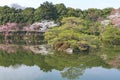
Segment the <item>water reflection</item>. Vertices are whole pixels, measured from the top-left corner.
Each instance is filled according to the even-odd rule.
[[[83,69],[77,68],[73,67],[75,68],[68,68],[70,69],[65,68],[65,69],[61,71],[53,69],[52,70],[51,72],[46,72],[42,71],[38,66],[35,66],[37,65],[31,66],[22,65],[17,68],[13,68],[12,66],[6,67],[4,67],[0,66],[0,80],[120,80],[120,71],[116,69],[108,69],[101,67],[95,67]]]
[[[31,52],[31,51],[22,50],[18,49],[20,50],[13,54],[8,54],[8,53],[4,51],[0,51],[0,80],[80,80],[84,74],[87,68],[88,69],[89,69],[93,67],[97,67],[101,66],[105,68],[109,68],[111,67],[107,64],[99,57],[91,55],[87,56],[75,55],[59,54],[57,53],[50,55],[36,55],[32,53]],[[87,77],[86,75],[85,77]],[[82,80],[84,80],[83,78]]]
[[[80,78],[80,80],[120,80],[120,70],[115,69],[113,68],[109,69],[100,67],[94,67],[86,69],[84,73]]]
[[[8,44],[0,44],[0,50],[6,51],[8,53],[16,53],[18,50],[19,49],[33,52],[35,54],[41,54],[45,55],[48,54],[48,50],[50,54],[51,49],[50,51],[50,47],[49,49],[46,45],[43,44],[39,45],[22,45]]]
[[[57,78],[59,78],[59,80],[61,80],[62,78],[61,79],[60,76],[59,71],[55,70],[54,70],[51,72],[44,72],[41,70],[40,69],[38,66],[29,66],[21,65],[19,68],[15,69],[11,66],[9,67],[0,67],[0,80],[47,80],[51,79],[54,80],[58,80]],[[53,74],[50,73],[54,72],[53,73]]]
[[[51,54],[49,47],[43,44],[38,45],[26,42],[28,43],[26,44],[12,44],[8,43],[4,44],[0,44],[0,80],[99,80],[97,79],[104,80],[120,80],[119,76],[120,72],[119,70],[115,69],[114,69],[108,64],[99,56],[92,54],[83,55],[79,54],[74,54],[72,55],[56,52],[53,53],[55,54]],[[46,55],[39,55],[41,54],[48,54]]]
[[[85,67],[71,67],[65,70],[66,71],[61,72],[62,77],[65,78],[69,79],[70,80],[78,79],[80,78],[78,77],[83,75],[85,71]]]

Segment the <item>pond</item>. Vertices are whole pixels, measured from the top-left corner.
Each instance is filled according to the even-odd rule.
[[[37,51],[42,45],[27,45],[9,44],[0,44],[0,80],[120,80],[120,69],[111,66],[104,60],[100,57],[97,55],[89,53],[90,54],[67,54],[54,51],[54,54],[51,54],[51,52],[47,54],[43,55]]]
[[[81,70],[81,68],[65,68],[65,69],[61,71],[54,69],[48,72],[44,72],[44,71],[40,69],[40,67],[36,65],[32,66],[22,65],[20,65],[16,67],[15,66],[11,66],[7,67],[0,66],[0,80],[120,80],[120,71],[116,69],[112,68],[113,69],[102,68],[104,67],[98,67],[86,68],[85,70]]]

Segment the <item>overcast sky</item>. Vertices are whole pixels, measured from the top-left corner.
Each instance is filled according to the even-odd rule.
[[[54,4],[63,3],[68,7],[70,7],[82,9],[94,8],[98,8],[102,9],[107,7],[120,8],[120,0],[0,0],[0,6],[9,5],[9,6],[14,3],[16,3],[22,6],[27,7],[32,7],[36,8],[40,6],[40,4],[41,4],[46,1],[52,2]]]

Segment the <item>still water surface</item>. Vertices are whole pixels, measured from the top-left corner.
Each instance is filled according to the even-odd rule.
[[[46,72],[42,71],[39,67],[35,65],[33,66],[20,65],[20,66],[16,68],[12,66],[6,67],[1,66],[0,69],[0,80],[120,80],[120,71],[116,69],[112,68],[114,69],[110,69],[99,67],[94,67],[86,69],[85,69],[83,74],[78,76],[77,77],[73,79],[69,79],[71,75],[72,76],[75,74],[70,75],[72,74],[68,74],[68,77],[67,75],[65,79],[62,75],[67,69],[65,69],[62,71],[56,70],[54,69],[50,72]]]
[[[36,45],[38,46],[29,45],[27,46],[23,45],[25,46],[19,45],[21,46],[15,45],[7,45],[1,44],[0,47],[0,80],[120,80],[120,69],[118,68],[114,68],[108,65],[106,62],[96,55],[89,54],[87,55],[80,55],[78,54],[74,55],[70,55],[61,53],[47,54],[49,55],[32,54],[35,52],[39,53],[38,49],[43,47]]]

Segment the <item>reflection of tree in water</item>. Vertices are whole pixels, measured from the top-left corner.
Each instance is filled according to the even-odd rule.
[[[12,67],[10,68],[17,69],[21,67],[21,65],[17,64],[16,64],[9,67]]]
[[[90,57],[90,55],[80,56],[76,54],[70,55],[61,53],[61,54],[56,53],[51,55],[52,54],[47,55],[33,54],[33,52],[31,52],[28,48],[28,47],[19,46],[18,48],[17,46],[14,48],[13,46],[13,49],[17,49],[15,48],[19,49],[13,54],[8,53],[7,51],[1,50],[0,51],[0,66],[3,66],[8,67],[12,65],[13,66],[15,66],[12,68],[17,68],[19,67],[15,65],[17,64],[21,65],[23,64],[28,66],[32,66],[36,65],[40,67],[41,70],[45,72],[49,72],[53,70],[53,69],[61,71],[63,71],[62,73],[61,72],[62,77],[67,78],[73,80],[71,79],[75,79],[81,75],[82,75],[85,69],[85,68],[89,67],[87,68],[98,66],[102,66],[107,67],[107,64],[99,57],[91,55]],[[63,70],[65,69],[63,68],[68,67],[68,69],[64,71]],[[84,64],[80,66],[79,66],[80,64]]]
[[[82,76],[84,72],[85,68],[80,66],[81,67],[70,67],[64,71],[62,72],[61,73],[62,77],[65,78],[69,79],[70,80],[74,80],[78,78],[80,77],[78,76]]]
[[[34,53],[35,54],[39,54],[46,55],[48,52],[46,45],[41,45],[43,44],[39,45],[22,45],[8,44],[0,44],[0,50],[5,51],[8,53],[16,53],[19,49],[19,51],[22,50],[30,51]]]

